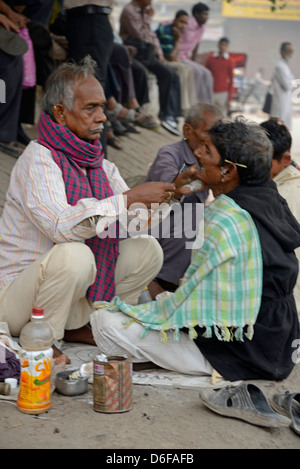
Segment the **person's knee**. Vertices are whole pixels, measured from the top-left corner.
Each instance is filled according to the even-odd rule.
[[[138,238],[140,245],[140,249],[142,250],[144,259],[146,263],[148,271],[159,271],[163,265],[164,257],[163,251],[161,246],[155,238],[151,236],[146,236]]]
[[[95,258],[90,248],[86,244],[78,242],[70,242],[68,243],[64,243],[56,244],[53,248],[52,257],[51,255],[52,261],[47,267],[63,273],[75,281],[82,279],[91,283],[93,282],[96,274]]]

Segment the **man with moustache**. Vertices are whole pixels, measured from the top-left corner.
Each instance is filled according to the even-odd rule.
[[[151,203],[169,202],[175,193],[174,183],[155,182],[145,183],[130,190],[120,175],[116,166],[105,159],[99,139],[106,119],[104,112],[105,98],[103,88],[95,76],[96,63],[88,56],[81,65],[67,63],[58,68],[50,77],[43,103],[43,110],[37,127],[39,138],[28,145],[13,168],[6,202],[0,222],[0,321],[7,322],[11,335],[19,336],[21,329],[30,319],[33,306],[43,308],[45,319],[53,331],[54,339],[95,344],[89,324],[93,301],[112,299],[115,294],[129,302],[137,303],[140,293],[159,271],[163,261],[162,249],[153,237],[129,237],[120,241],[119,230],[123,217],[139,216],[131,206],[138,203],[151,209]],[[61,352],[54,343],[54,356],[60,356]]]

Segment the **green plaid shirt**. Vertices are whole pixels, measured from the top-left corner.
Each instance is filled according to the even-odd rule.
[[[243,333],[251,340],[253,333],[253,329],[260,306],[262,287],[262,261],[260,244],[258,234],[254,223],[248,212],[242,209],[231,199],[225,195],[221,195],[210,204],[205,213],[204,241],[201,247],[193,250],[191,262],[178,289],[170,297],[137,306],[132,306],[120,301],[116,296],[111,303],[100,303],[98,307],[107,307],[112,311],[122,311],[133,319],[142,323],[145,327],[145,334],[149,329],[160,330],[164,339],[166,330],[174,330],[176,334],[183,327],[189,327],[191,337],[195,337],[196,333],[194,329],[196,325],[206,328],[206,337],[211,337],[212,329],[220,340],[230,341],[234,337],[238,340],[243,340]],[[245,325],[249,327],[243,332]]]

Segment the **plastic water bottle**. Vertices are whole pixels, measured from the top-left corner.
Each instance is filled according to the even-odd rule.
[[[20,389],[17,404],[18,409],[24,413],[33,414],[37,414],[45,412],[49,410],[51,406],[51,394],[50,390],[51,380],[51,372],[53,352],[52,346],[53,344],[53,333],[51,327],[44,321],[44,310],[41,308],[33,308],[30,322],[25,325],[22,330],[20,336],[20,343],[22,350],[20,354],[21,366]]]
[[[138,299],[138,304],[142,304],[153,301],[150,293],[148,289],[148,287],[145,287],[143,291],[141,293]]]

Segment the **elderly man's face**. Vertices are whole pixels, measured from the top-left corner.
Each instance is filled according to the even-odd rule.
[[[77,80],[79,81],[74,85],[74,102],[72,111],[68,111],[63,105],[59,105],[60,107],[59,115],[55,116],[58,123],[64,125],[82,140],[99,140],[103,128],[103,124],[106,120],[106,117],[104,113],[104,106],[106,101],[103,89],[98,80],[94,76],[90,76],[84,81]]]
[[[184,136],[191,150],[194,152],[197,148],[202,146],[206,139],[208,135],[208,130],[219,120],[218,116],[214,115],[207,111],[203,112],[203,118],[201,123],[194,129],[190,124],[184,124],[183,130]]]

